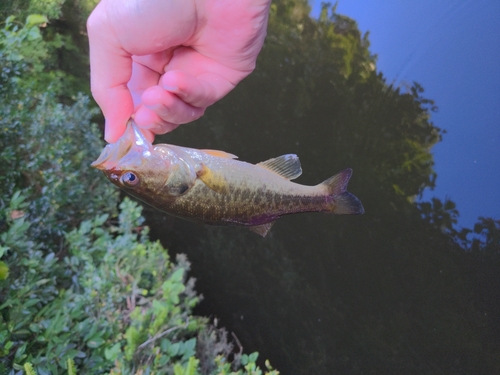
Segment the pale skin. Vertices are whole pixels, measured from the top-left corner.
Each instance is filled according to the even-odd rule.
[[[89,18],[87,24],[90,47],[91,81],[92,94],[104,113],[105,119],[105,140],[113,144],[125,131],[127,122],[131,116],[150,142],[155,135],[171,131],[181,124],[193,121],[202,116],[206,108],[222,98],[255,68],[255,61],[265,39],[270,0],[101,0]]]

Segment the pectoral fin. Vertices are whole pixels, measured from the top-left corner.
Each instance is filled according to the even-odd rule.
[[[263,237],[265,237],[267,235],[271,228],[274,223],[274,221],[268,223],[255,226],[252,226],[248,227],[249,230],[262,236]]]
[[[198,178],[206,185],[211,189],[219,193],[225,194],[229,193],[229,186],[224,176],[221,174],[212,170],[205,165],[203,165],[201,169],[197,174]]]
[[[169,194],[173,196],[178,196],[182,195],[194,185],[196,178],[196,174],[185,162],[178,160],[177,164],[174,165],[168,179],[167,180],[164,187]]]

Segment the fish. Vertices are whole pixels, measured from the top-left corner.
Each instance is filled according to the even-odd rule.
[[[285,215],[306,212],[326,212],[336,214],[363,214],[365,209],[359,199],[346,190],[353,171],[347,168],[314,187],[291,182],[302,174],[302,170],[299,158],[294,154],[284,155],[255,164],[239,161],[235,155],[222,151],[205,149],[196,149],[167,144],[153,144],[146,139],[132,119],[127,125],[124,135],[116,142],[105,147],[96,161],[90,165],[102,171],[111,182],[131,195],[159,210],[174,216],[209,225],[245,227],[265,238],[276,220]]]

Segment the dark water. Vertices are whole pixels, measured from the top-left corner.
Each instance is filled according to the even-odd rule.
[[[338,216],[322,214],[300,214],[279,219],[265,239],[244,229],[209,227],[180,220],[150,209],[145,212],[154,238],[159,238],[171,253],[186,253],[192,263],[192,275],[197,278],[197,289],[205,298],[196,313],[218,318],[220,324],[236,334],[246,352],[258,351],[284,374],[449,374],[494,373],[499,370],[498,309],[494,302],[499,288],[497,246],[486,255],[476,242],[476,252],[466,252],[471,243],[458,243],[460,235],[453,230],[454,204],[417,207],[412,202],[425,186],[432,186],[434,179],[430,147],[439,140],[440,131],[430,121],[433,106],[416,87],[402,91],[387,85],[383,77],[374,70],[374,61],[354,24],[344,17],[334,17],[328,22],[308,21],[306,12],[288,2],[276,2],[277,9],[271,17],[268,38],[255,72],[223,100],[209,109],[202,120],[182,127],[159,141],[192,147],[219,149],[238,155],[241,160],[255,163],[287,153],[299,154],[304,173],[296,182],[315,185],[348,166],[355,170],[348,189],[362,200],[366,213],[361,216]]]

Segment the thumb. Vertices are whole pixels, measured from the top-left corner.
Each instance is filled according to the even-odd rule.
[[[123,49],[108,19],[103,3],[101,1],[94,10],[87,21],[87,27],[89,42],[91,77],[91,90],[94,98],[102,110],[106,120],[105,127],[105,140],[110,143],[115,143],[125,130],[126,124],[133,112],[134,108],[132,97],[127,85],[132,73],[132,59],[130,54]]]

